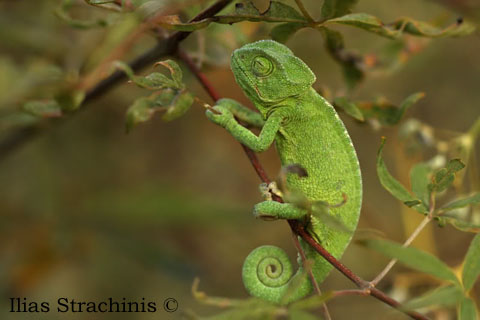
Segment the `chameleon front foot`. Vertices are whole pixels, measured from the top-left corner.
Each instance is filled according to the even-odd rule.
[[[263,199],[266,200],[271,201],[272,199],[272,195],[277,195],[275,196],[283,197],[283,193],[281,191],[278,187],[276,182],[272,182],[268,183],[262,183],[259,185],[259,189]]]

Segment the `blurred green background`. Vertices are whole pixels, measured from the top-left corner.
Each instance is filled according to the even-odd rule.
[[[58,119],[33,140],[0,162],[0,307],[2,319],[150,319],[179,319],[183,310],[191,309],[200,314],[213,314],[216,309],[199,304],[192,298],[191,287],[194,277],[200,277],[200,289],[210,295],[237,298],[248,297],[241,282],[242,261],[252,249],[263,244],[279,245],[296,259],[288,225],[284,222],[267,222],[256,220],[251,215],[252,206],[261,199],[257,186],[259,180],[239,145],[223,130],[207,121],[202,108],[196,105],[181,119],[166,124],[157,117],[125,134],[124,121],[126,108],[145,91],[125,83],[66,119]],[[80,79],[104,59],[129,35],[138,30],[138,24],[117,19],[108,28],[74,29],[53,14],[60,1],[0,1],[0,116],[14,120],[0,121],[0,137],[9,131],[17,119],[13,115],[22,103],[31,98],[48,97],[52,90],[48,81],[63,70],[63,79]],[[480,113],[480,39],[478,34],[462,38],[429,40],[415,38],[420,50],[395,72],[387,75],[369,75],[353,94],[358,99],[371,100],[381,95],[398,104],[413,92],[423,91],[427,96],[407,112],[407,118],[415,118],[435,128],[440,136],[449,137],[468,130]],[[404,207],[380,186],[375,170],[375,159],[381,136],[387,136],[386,161],[394,175],[407,186],[410,165],[432,156],[408,153],[395,128],[376,130],[341,113],[360,158],[365,188],[358,237],[374,228],[395,241],[402,242],[422,217]],[[251,106],[235,83],[228,65],[230,52],[245,41],[268,37],[267,26],[250,22],[231,26],[212,26],[189,37],[181,46],[195,57],[204,56],[203,70],[222,96],[234,98]],[[175,297],[181,308],[176,313],[94,314],[21,314],[8,312],[10,297],[26,297],[30,300],[54,302],[59,296],[88,301],[101,301],[110,297],[137,301],[143,298],[156,301],[160,309],[165,297]],[[355,12],[368,12],[387,22],[403,16],[429,21],[463,16],[478,22],[480,7],[476,1],[385,1],[363,0],[355,8]],[[286,44],[311,67],[317,76],[317,86],[337,94],[345,91],[339,66],[326,54],[319,31],[304,29]],[[452,267],[459,267],[472,236],[448,226],[441,228],[433,224],[420,235],[415,245],[438,256]],[[335,319],[391,319],[407,319],[404,315],[371,298],[353,296],[333,300],[328,304]],[[432,278],[413,275],[407,268],[397,265],[379,287],[400,301],[438,285]],[[372,279],[389,260],[382,256],[353,243],[341,260],[364,279]],[[348,48],[361,53],[375,53],[392,41],[355,29],[340,26]],[[127,61],[152,46],[155,41],[147,32],[120,58]],[[322,286],[323,290],[354,288],[350,282],[334,270]],[[280,163],[272,148],[259,156],[271,178],[278,173]],[[106,13],[79,1],[74,10],[79,18],[95,19],[105,17]],[[190,73],[184,67],[184,80],[190,90],[205,101],[211,101]],[[175,13],[186,5],[182,2],[149,1]],[[471,180],[480,182],[478,157],[469,164]],[[303,1],[313,16],[319,15],[318,1]],[[452,312],[444,311],[435,314],[436,319],[452,319]],[[192,14],[203,8],[199,1],[190,1]],[[478,283],[472,295],[479,305],[480,287]],[[259,8],[265,9],[268,1],[254,1]]]

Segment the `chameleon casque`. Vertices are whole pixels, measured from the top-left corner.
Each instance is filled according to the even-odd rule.
[[[341,203],[345,196],[346,200],[342,205],[329,207],[329,213],[342,223],[350,232],[342,231],[325,224],[306,209],[291,203],[281,203],[269,200],[258,203],[254,208],[255,217],[273,219],[297,219],[308,222],[308,232],[337,259],[341,257],[351,239],[359,218],[362,196],[362,182],[358,159],[350,138],[343,123],[332,106],[311,87],[317,78],[306,64],[294,55],[288,47],[271,40],[263,40],[245,45],[232,53],[231,66],[236,81],[249,99],[253,102],[259,113],[252,110],[231,99],[220,99],[214,108],[215,112],[207,110],[206,115],[213,122],[223,127],[238,141],[257,152],[265,151],[274,141],[283,166],[299,165],[305,169],[309,176],[301,177],[292,173],[287,174],[286,183],[288,190],[298,190],[314,205],[319,201],[335,204]],[[282,249],[271,246],[263,246],[252,251],[245,261],[242,274],[245,287],[251,295],[276,303],[287,303],[300,299],[312,291],[312,286],[301,265],[295,274],[287,256]],[[311,266],[313,275],[317,282],[322,282],[333,267],[306,243],[299,239]],[[255,127],[262,128],[258,136],[238,123],[236,119]],[[293,292],[288,287],[296,282]]]

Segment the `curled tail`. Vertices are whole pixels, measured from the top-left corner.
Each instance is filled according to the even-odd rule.
[[[301,267],[294,276],[293,273],[293,267],[286,253],[280,248],[273,246],[261,246],[252,251],[245,260],[243,266],[242,274],[244,286],[250,295],[275,303],[282,304],[286,304],[299,299],[311,292],[311,284],[309,279]]]

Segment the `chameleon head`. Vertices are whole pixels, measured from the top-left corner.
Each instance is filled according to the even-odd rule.
[[[295,96],[300,94],[309,88],[316,80],[315,76],[306,64],[298,58],[294,56],[291,50],[283,44],[270,40],[263,40],[248,44],[234,51],[232,55],[231,66],[236,80],[250,99],[258,104],[263,106],[277,103],[289,97]]]

